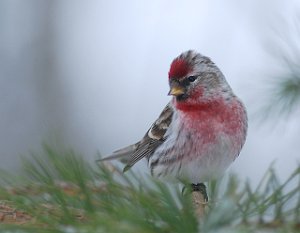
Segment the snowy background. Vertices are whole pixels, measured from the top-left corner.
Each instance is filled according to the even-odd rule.
[[[97,157],[97,151],[104,155],[140,139],[170,99],[167,95],[168,89],[167,75],[171,60],[182,52],[189,49],[194,49],[210,57],[221,69],[235,92],[243,101],[248,109],[249,119],[249,131],[247,140],[242,152],[231,168],[235,172],[256,182],[274,160],[281,177],[286,177],[300,161],[299,148],[299,118],[297,112],[288,117],[266,117],[260,106],[268,100],[270,84],[276,79],[282,78],[289,72],[281,58],[282,54],[291,54],[291,50],[299,48],[300,35],[299,31],[300,1],[249,0],[241,1],[234,0],[222,1],[196,0],[181,1],[177,0],[129,1],[114,0],[110,1],[26,0],[0,0],[0,154],[1,158],[0,167],[16,171],[20,165],[20,155],[27,155],[40,148],[42,142],[58,142],[79,151],[88,159],[92,161]],[[136,169],[147,171],[145,161],[137,164]]]

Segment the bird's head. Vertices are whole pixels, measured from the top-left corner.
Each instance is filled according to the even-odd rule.
[[[201,54],[191,50],[190,50],[183,53],[174,59],[171,65],[169,72],[169,82],[170,88],[169,95],[174,96],[177,102],[193,102],[202,99],[203,101],[211,98],[220,92],[224,92],[224,90],[231,90],[227,83],[223,75],[216,65],[209,58],[202,55]]]

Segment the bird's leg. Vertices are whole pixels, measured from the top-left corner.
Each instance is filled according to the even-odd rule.
[[[205,212],[205,208],[208,201],[208,196],[206,190],[206,186],[202,183],[198,183],[196,184],[192,184],[188,186],[184,186],[182,190],[182,192],[183,196],[186,192],[186,191],[191,194],[193,204],[195,211],[196,216],[200,218],[201,218],[204,216]]]
[[[195,213],[198,218],[202,218],[204,216],[205,212],[205,208],[208,201],[208,198],[206,190],[206,186],[202,183],[197,183],[199,184],[191,184],[192,192],[192,199],[195,210]]]
[[[206,187],[204,183],[198,183],[196,184],[191,184],[192,189],[193,193],[194,191],[196,192],[200,192],[202,194],[205,201],[206,202],[208,202],[208,196],[206,191]]]

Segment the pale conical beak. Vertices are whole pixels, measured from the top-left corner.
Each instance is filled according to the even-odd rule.
[[[185,89],[183,87],[179,86],[175,86],[171,87],[171,88],[168,94],[168,95],[179,96],[184,94],[185,93]]]

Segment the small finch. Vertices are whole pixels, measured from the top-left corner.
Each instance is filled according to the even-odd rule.
[[[246,139],[247,127],[247,116],[245,108],[240,100],[235,96],[221,71],[209,58],[191,50],[189,50],[176,57],[171,64],[169,72],[169,84],[170,88],[169,95],[173,96],[158,118],[153,124],[142,139],[137,143],[116,151],[110,156],[101,160],[114,159],[119,159],[126,164],[125,170],[127,170],[140,160],[146,158],[153,176],[171,178],[191,183],[193,190],[199,190],[203,188],[206,196],[205,187],[203,183],[211,179],[220,177],[238,155]]]

